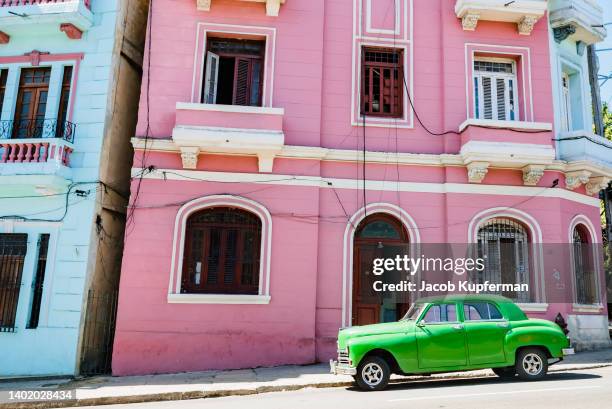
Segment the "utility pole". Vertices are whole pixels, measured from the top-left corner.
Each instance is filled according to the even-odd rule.
[[[594,44],[587,47],[587,55],[589,71],[589,78],[593,111],[593,117],[595,128],[595,133],[603,137],[604,135],[603,117],[600,90],[598,79],[599,67],[599,62]]]

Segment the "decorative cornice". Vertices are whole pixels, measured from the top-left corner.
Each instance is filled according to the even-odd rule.
[[[559,27],[553,28],[554,38],[554,40],[558,43],[560,43],[576,32],[576,27],[572,25],[566,25]]]
[[[69,39],[77,39],[77,40],[82,38],[83,32],[73,24],[69,23],[64,23],[60,25],[60,31],[64,32]]]
[[[469,12],[463,16],[462,19],[462,24],[463,30],[470,31],[475,31],[477,27],[479,18],[480,18],[480,14],[475,12]]]
[[[528,165],[522,169],[523,173],[523,180],[525,185],[530,186],[536,186],[542,177],[543,177],[546,166],[542,165]]]
[[[591,177],[588,182],[585,186],[586,188],[587,194],[592,196],[599,194],[600,191],[607,188],[608,185],[612,179],[608,177],[602,176],[596,177]]]
[[[580,186],[580,185],[585,184],[589,182],[589,177],[591,176],[591,172],[584,170],[577,171],[571,172],[566,173],[566,188],[570,190],[574,190]]]
[[[532,32],[535,25],[539,19],[538,17],[534,16],[526,16],[517,24],[518,28],[518,31],[520,35],[531,35]]]
[[[197,167],[198,158],[200,151],[200,147],[186,147],[182,146],[180,148],[182,163],[184,169],[196,169]]]
[[[266,7],[266,15],[269,16],[277,17],[279,14],[281,4],[285,4],[285,0],[238,0],[241,1],[249,1],[254,2],[265,3]],[[212,0],[197,0],[196,7],[197,5],[197,10],[202,11],[210,11],[211,5]]]
[[[10,36],[7,34],[1,31],[0,32],[0,44],[8,44],[10,41]]]
[[[196,7],[197,5],[197,10],[202,11],[210,11],[211,1],[212,0],[197,0]]]
[[[490,164],[487,162],[472,162],[467,165],[468,179],[470,183],[481,183],[485,177],[488,172],[488,168]]]

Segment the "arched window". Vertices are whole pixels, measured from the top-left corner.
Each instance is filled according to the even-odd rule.
[[[211,207],[191,214],[186,222],[185,241],[181,293],[236,294],[258,294],[259,284],[261,236],[262,228],[261,221],[258,216],[245,210],[228,207]]]
[[[485,270],[476,274],[476,281],[482,283],[486,281],[491,283],[518,284],[530,284],[529,265],[529,236],[523,225],[511,219],[503,218],[493,218],[480,226],[477,237],[479,258],[485,258]],[[528,293],[508,291],[501,294],[516,301],[523,302],[529,302],[531,297]]]
[[[574,227],[572,234],[573,240],[573,263],[575,279],[576,295],[576,302],[579,304],[595,304],[598,302],[597,281],[593,260],[592,248],[588,238],[589,236],[587,229],[582,225],[578,225]]]

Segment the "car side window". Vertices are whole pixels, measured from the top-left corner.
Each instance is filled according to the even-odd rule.
[[[457,320],[456,308],[455,304],[435,304],[430,307],[424,317],[422,321],[426,323],[435,323],[452,322],[456,322]]]
[[[499,309],[493,304],[486,302],[465,302],[464,305],[464,316],[466,321],[496,320],[504,319]]]

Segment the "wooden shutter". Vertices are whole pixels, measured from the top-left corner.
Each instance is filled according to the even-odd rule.
[[[250,59],[244,58],[236,58],[234,82],[233,105],[249,105],[251,63]]]
[[[492,90],[491,77],[482,77],[483,99],[483,108],[484,119],[493,119],[493,105]]]
[[[0,234],[0,332],[12,332],[15,328],[15,321],[18,303],[21,287],[22,276],[27,248],[27,234],[14,234]]]
[[[205,79],[204,99],[204,103],[212,104],[216,104],[218,79],[219,57],[217,54],[211,52],[207,52],[207,57]]]
[[[507,118],[506,111],[507,107],[506,100],[507,102],[506,93],[507,88],[506,85],[506,80],[502,78],[496,78],[496,84],[497,116],[497,120],[506,120]]]

